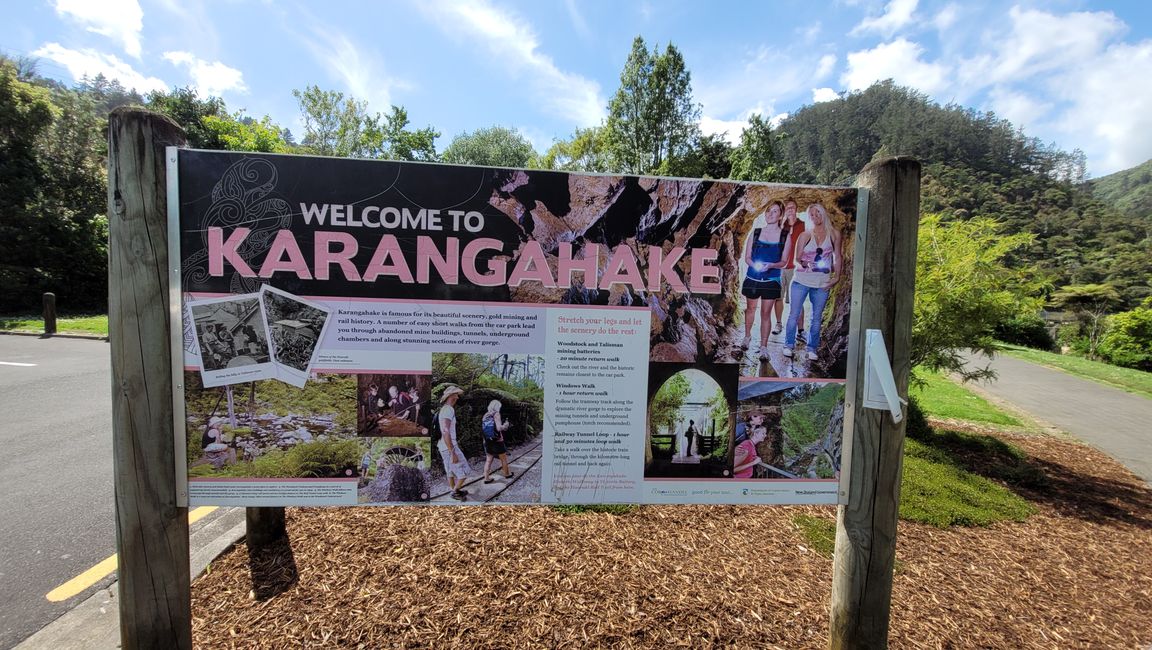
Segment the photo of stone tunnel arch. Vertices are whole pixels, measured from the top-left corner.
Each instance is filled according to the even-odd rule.
[[[707,364],[651,363],[649,369],[648,409],[645,455],[645,478],[722,479],[731,477],[732,434],[734,430],[739,367],[735,364]]]

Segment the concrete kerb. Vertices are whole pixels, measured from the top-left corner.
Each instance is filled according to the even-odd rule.
[[[15,330],[0,330],[0,335],[29,336],[34,336],[40,338],[60,338],[83,339],[103,341],[107,342],[110,337],[96,334],[72,333],[64,333],[46,334],[42,332]]]
[[[16,646],[14,650],[103,650],[120,647],[120,639],[117,582],[101,589],[69,611]],[[230,508],[191,535],[190,573],[193,579],[205,571],[212,562],[245,537],[245,508]]]

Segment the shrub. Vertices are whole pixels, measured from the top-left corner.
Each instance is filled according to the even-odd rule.
[[[984,477],[965,470],[946,452],[909,437],[906,442],[901,492],[900,517],[905,520],[919,522],[943,528],[953,526],[984,526],[1002,520],[1022,521],[1036,511],[1028,502],[1002,486]]]
[[[1152,299],[1147,299],[1141,306],[1131,311],[1122,312],[1109,317],[1106,330],[1098,350],[1100,356],[1106,361],[1114,365],[1152,372]]]
[[[1009,265],[1008,261],[1015,252],[1030,245],[1034,239],[1028,234],[1004,234],[1002,225],[993,219],[979,218],[944,223],[938,215],[924,215],[919,228],[911,359],[912,365],[927,369],[957,373],[967,380],[989,378],[991,370],[967,367],[965,355],[971,349],[989,356],[995,352],[994,336],[996,324],[1040,307],[1036,296],[1043,287],[1034,267],[1026,265]]]
[[[1031,348],[1049,351],[1055,349],[1056,345],[1043,319],[1036,316],[1029,316],[1021,315],[1003,321],[995,326],[995,335],[998,340]]]
[[[202,442],[202,437],[204,429],[203,425],[188,424],[186,428],[187,434],[186,456],[189,467],[196,461],[200,459],[203,453]]]
[[[552,506],[553,510],[562,514],[571,515],[575,515],[589,513],[597,513],[617,515],[625,515],[639,508],[641,506],[629,504],[595,504],[591,505],[558,505]]]
[[[353,476],[362,453],[359,442],[355,440],[324,440],[298,444],[286,453],[297,468],[297,478],[333,478],[347,475],[346,470],[353,469]]]

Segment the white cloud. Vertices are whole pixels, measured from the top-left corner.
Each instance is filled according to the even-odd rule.
[[[470,37],[478,40],[478,44],[486,48],[494,60],[502,63],[505,72],[526,80],[535,95],[534,99],[545,109],[555,112],[579,126],[589,126],[599,123],[605,115],[606,100],[602,97],[598,83],[581,75],[559,69],[550,57],[540,51],[540,43],[530,24],[519,16],[498,8],[487,2],[473,2],[465,3],[443,0],[418,5],[445,30],[455,38]]]
[[[997,43],[992,52],[966,60],[961,68],[962,82],[973,85],[1013,82],[1078,64],[1099,53],[1110,40],[1124,31],[1125,25],[1111,13],[1099,12],[1092,13],[1080,12],[1058,15],[1012,7],[1009,12],[1011,28],[1007,34],[986,34],[986,38]]]
[[[335,31],[311,21],[313,25],[311,29],[312,38],[301,38],[315,58],[322,64],[333,77],[343,83],[349,94],[358,100],[367,102],[372,112],[388,113],[392,105],[392,89],[409,87],[406,83],[387,74],[383,64],[370,48],[358,45],[342,33]]]
[[[1008,120],[1018,127],[1032,127],[1052,109],[1052,104],[1029,94],[1001,87],[995,87],[989,93],[989,100],[992,107],[997,116]]]
[[[143,25],[143,12],[137,0],[54,0],[54,6],[57,14],[74,20],[85,26],[87,30],[110,38],[119,43],[127,54],[138,59],[141,54],[141,43],[140,38]]]
[[[577,0],[565,0],[564,4],[569,16],[572,25],[576,32],[583,38],[589,38],[592,34],[587,21],[580,10]]]
[[[749,106],[771,106],[799,97],[806,97],[814,79],[819,78],[829,56],[835,61],[834,55],[826,55],[819,60],[813,57],[793,58],[792,53],[770,45],[765,45],[748,55],[742,65],[733,65],[727,62],[720,68],[713,70],[708,74],[693,75],[696,97],[703,106],[703,112],[715,116],[731,116],[746,112]]]
[[[747,126],[747,119],[727,120],[716,119],[706,115],[702,115],[700,122],[700,126],[701,132],[705,135],[722,135],[726,141],[734,146],[739,144],[741,131]]]
[[[912,22],[914,13],[918,4],[918,0],[891,0],[886,6],[883,14],[877,17],[865,18],[851,30],[850,35],[856,35],[871,32],[875,32],[889,38],[902,28]]]
[[[114,55],[104,53],[91,49],[69,49],[57,43],[48,43],[32,53],[33,56],[40,57],[53,61],[65,67],[76,81],[80,81],[84,76],[93,77],[100,74],[109,79],[118,81],[127,88],[133,89],[141,93],[147,93],[153,91],[167,91],[168,85],[159,78],[146,76]]]
[[[219,61],[209,62],[198,58],[188,52],[176,51],[164,52],[163,58],[171,63],[183,66],[187,68],[192,79],[192,85],[199,95],[220,97],[226,91],[246,92],[247,88],[243,80],[241,71],[226,65]]]
[[[834,89],[826,87],[812,89],[812,103],[819,103],[839,99],[839,94]]]
[[[955,24],[959,16],[958,7],[954,4],[948,4],[938,12],[932,20],[933,25],[938,31],[943,32],[947,30]]]
[[[946,87],[949,67],[941,63],[922,60],[924,49],[917,43],[900,38],[894,41],[878,45],[871,49],[854,52],[847,54],[847,69],[841,78],[841,83],[850,90],[862,90],[875,82],[891,78],[898,84],[913,87],[932,96]]]
[[[1143,82],[1140,71],[1152,70],[1152,39],[1135,44],[1115,44],[1048,83],[1058,97],[1071,103],[1071,107],[1060,115],[1057,126],[1088,154],[1094,174],[1105,174],[1141,163],[1152,157],[1152,86]]]
[[[815,80],[822,79],[831,73],[837,61],[837,57],[832,54],[827,54],[822,56],[818,64],[817,70],[815,74]]]
[[[1060,14],[1012,6],[1005,20],[985,30],[980,39],[987,45],[980,54],[967,59],[957,59],[953,67],[955,79],[949,89],[960,99],[984,95],[984,107],[1046,139],[1057,139],[1064,148],[1078,147],[1085,151],[1093,174],[1103,174],[1140,163],[1152,156],[1152,86],[1143,82],[1144,71],[1152,69],[1152,39],[1129,44],[1118,40],[1127,30],[1127,26],[1111,12],[1072,12]],[[903,82],[916,85],[905,77]]]
[[[741,133],[748,125],[749,118],[753,115],[769,115],[768,122],[774,128],[790,115],[786,112],[773,114],[771,109],[765,110],[761,105],[742,113],[741,118],[730,120],[725,120],[703,115],[700,122],[701,132],[706,135],[722,135],[727,142],[734,146],[739,145]]]
[[[795,32],[800,35],[805,43],[814,43],[819,36],[822,30],[822,23],[818,21],[806,27],[798,27]]]

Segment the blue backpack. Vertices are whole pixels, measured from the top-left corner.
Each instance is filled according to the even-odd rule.
[[[495,440],[498,436],[495,423],[494,418],[487,414],[482,421],[482,429],[485,439],[490,440]]]

